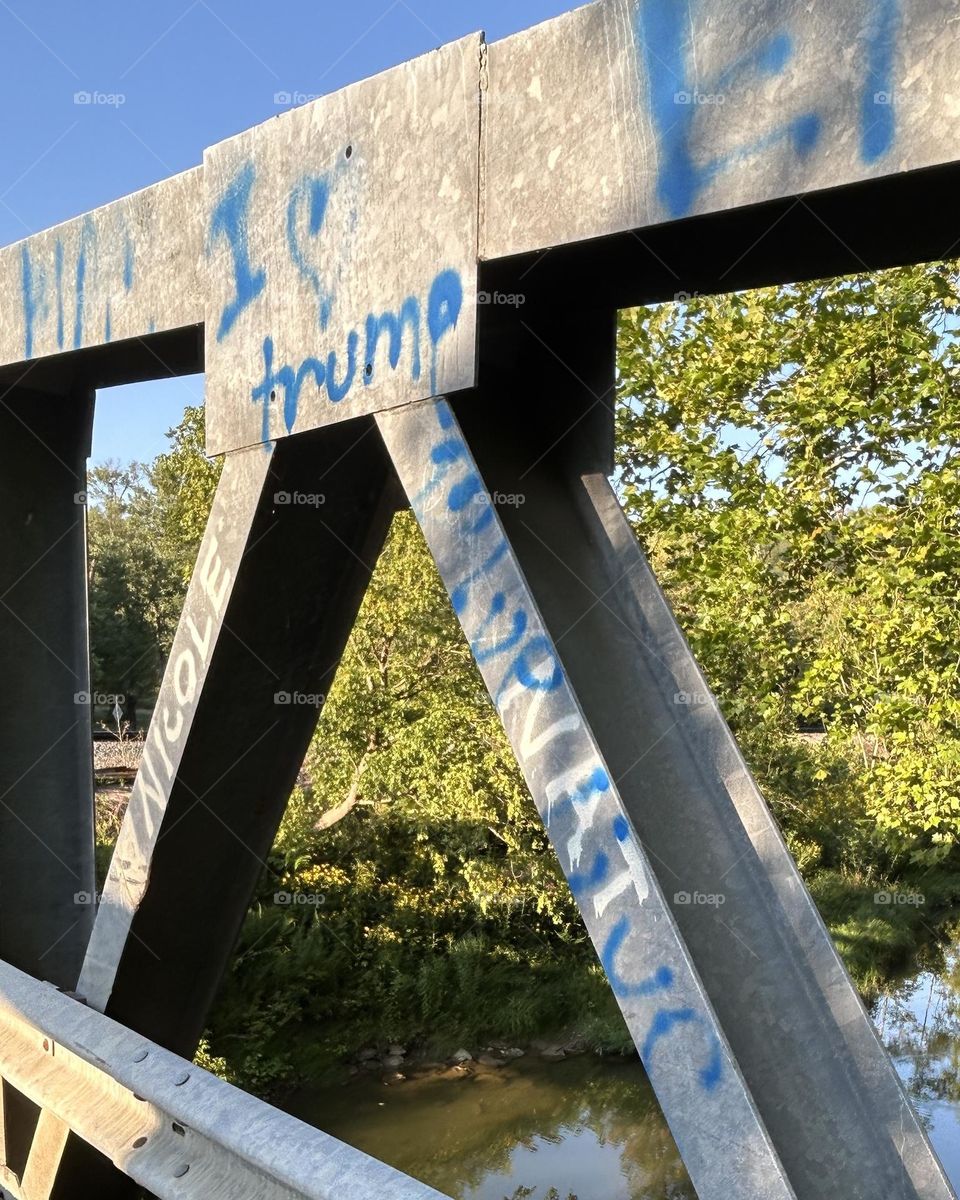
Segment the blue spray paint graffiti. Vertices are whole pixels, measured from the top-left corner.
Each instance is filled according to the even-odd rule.
[[[449,268],[436,276],[431,287],[428,305],[428,326],[432,348],[430,381],[432,395],[437,395],[437,348],[445,333],[457,325],[463,302],[462,284],[459,274]]]
[[[315,243],[322,229],[325,220],[330,194],[330,182],[326,176],[304,176],[291,190],[287,208],[286,225],[287,244],[291,260],[314,292],[317,305],[319,326],[321,331],[326,329],[329,322],[333,297],[323,284],[319,270],[310,260],[304,237]],[[306,217],[304,230],[301,215]]]
[[[658,1010],[643,1046],[639,1048],[640,1057],[649,1072],[652,1056],[657,1043],[669,1035],[675,1027],[682,1025],[692,1025],[703,1026],[706,1022],[691,1008],[685,1007],[677,1009],[662,1009]],[[700,1082],[706,1090],[711,1091],[719,1084],[722,1073],[722,1062],[719,1047],[711,1032],[708,1028],[709,1052],[707,1064],[699,1071]]]
[[[113,300],[120,296],[132,291],[135,277],[134,247],[122,217],[104,230],[88,215],[78,220],[74,237],[58,234],[52,244],[52,262],[41,262],[27,241],[21,245],[21,299],[24,327],[24,354],[27,359],[44,352],[66,349],[72,316],[71,349],[82,349],[90,332],[102,330],[102,341],[109,342],[113,336],[114,314]],[[122,257],[111,250],[115,246],[122,249]],[[52,297],[49,287],[52,276]]]
[[[807,155],[815,145],[820,135],[820,119],[813,113],[804,114],[731,154],[724,155],[698,167],[691,150],[694,123],[700,106],[694,102],[699,94],[721,96],[740,79],[781,73],[793,53],[789,36],[780,33],[764,40],[760,46],[736,59],[716,79],[700,85],[691,76],[688,58],[691,21],[701,0],[641,0],[637,9],[636,37],[648,81],[650,107],[661,155],[657,193],[672,218],[688,214],[700,194],[717,175],[737,161],[757,153],[779,141],[790,140],[797,154]]]
[[[27,241],[21,245],[21,291],[25,336],[24,352],[27,359],[32,358],[36,323],[43,311],[44,278],[40,268],[35,269]]]
[[[250,198],[255,178],[253,163],[247,162],[231,182],[212,212],[207,245],[207,255],[211,253],[214,244],[221,238],[227,242],[231,255],[233,275],[234,297],[223,309],[216,335],[218,341],[222,340],[232,328],[241,312],[263,292],[266,282],[265,268],[253,268],[250,261],[248,217]]]
[[[82,223],[76,262],[74,295],[75,303],[74,337],[73,341],[74,349],[80,348],[83,344],[84,310],[86,298],[85,290],[87,285],[87,267],[88,255],[95,252],[96,244],[96,231],[91,217],[85,217]]]
[[[359,327],[347,330],[343,358],[335,350],[307,356],[297,363],[277,363],[276,341],[270,333],[262,339],[262,375],[251,391],[251,400],[262,408],[261,440],[270,448],[272,405],[281,400],[284,429],[290,434],[295,428],[304,387],[308,385],[324,393],[331,404],[343,403],[361,377],[365,388],[375,384],[383,367],[381,346],[386,344],[386,365],[395,373],[406,354],[412,382],[421,378],[421,350],[424,320],[430,352],[431,388],[437,388],[440,345],[458,323],[463,305],[463,285],[458,271],[444,268],[433,278],[425,299],[412,294],[402,299],[396,308],[369,312]],[[242,166],[212,209],[207,238],[208,256],[219,239],[225,240],[231,252],[233,294],[221,311],[216,336],[220,342],[231,332],[240,314],[267,291],[267,268],[252,266],[249,239],[251,201],[256,184],[255,166],[249,161]],[[326,174],[304,174],[290,189],[285,210],[284,235],[290,261],[297,274],[306,281],[316,300],[319,332],[327,331],[336,299],[318,265],[336,177],[341,165]],[[334,248],[333,261],[343,258],[342,248]],[[362,328],[364,357],[360,358]]]
[[[866,37],[866,55],[861,106],[861,154],[865,162],[874,163],[889,151],[895,141],[895,110],[893,102],[893,79],[897,29],[899,21],[898,0],[874,0],[874,12]]]
[[[641,1013],[637,1045],[646,1047],[648,1067],[653,1048],[674,1029],[697,1028],[709,1040],[709,1058],[697,1077],[706,1092],[716,1088],[723,1074],[722,1048],[708,1020],[692,1005],[690,988],[680,988],[677,968],[663,961],[632,978],[625,964],[635,960],[623,951],[634,930],[638,907],[649,895],[644,863],[629,821],[621,810],[615,788],[587,731],[553,644],[542,626],[477,470],[446,401],[430,406],[439,427],[429,450],[426,479],[418,465],[406,476],[401,455],[398,461],[415,511],[434,553],[481,672],[500,712],[585,918],[591,906],[598,922],[618,896],[625,900],[602,928],[588,919],[614,992],[633,1010]]]
[[[262,342],[263,376],[251,391],[251,401],[262,406],[261,439],[269,447],[271,405],[282,397],[283,420],[287,434],[294,431],[303,387],[310,380],[318,390],[325,390],[329,403],[338,404],[347,398],[356,381],[360,334],[352,328],[347,335],[345,367],[341,379],[337,379],[338,359],[336,351],[330,351],[324,359],[309,355],[295,367],[290,364],[274,366],[275,348],[273,338],[268,335]],[[412,314],[419,316],[422,304],[414,297],[407,297],[397,313],[368,314],[364,322],[369,345],[371,328],[389,330],[391,338],[389,361],[392,369],[398,369],[404,344],[403,331],[409,330],[414,350],[411,356],[411,379],[418,380],[420,373],[420,327],[411,325]],[[438,310],[438,318],[427,322],[432,356],[436,359],[439,343],[456,324],[462,304],[462,286],[456,272],[442,271],[431,285],[427,306],[428,314]],[[364,374],[366,382],[373,373],[373,359],[369,358]],[[435,300],[438,289],[442,298]]]
[[[64,315],[63,292],[63,278],[64,256],[62,240],[58,237],[55,244],[55,283],[57,310],[56,335],[58,349],[63,349],[64,343]]]
[[[412,355],[411,378],[415,381],[419,380],[421,371],[420,348],[421,307],[418,300],[411,296],[404,301],[398,314],[387,312],[377,315],[369,314],[366,320],[366,338],[364,384],[368,386],[373,382],[375,374],[377,349],[381,336],[386,334],[388,338],[388,359],[391,369],[396,370],[404,343],[404,329],[409,328],[412,340]]]
[[[695,123],[704,117],[700,100],[709,101],[708,110],[718,111],[736,84],[782,74],[796,55],[792,37],[782,30],[767,37],[711,79],[699,80],[693,59],[691,30],[703,0],[638,0],[635,35],[660,155],[656,193],[670,217],[681,217],[692,211],[701,193],[725,170],[778,144],[788,143],[799,158],[808,157],[820,141],[824,126],[817,111],[804,112],[732,151],[698,164],[693,153]],[[898,21],[898,0],[873,0],[873,14],[864,38],[865,52],[860,98],[860,139],[862,161],[871,165],[890,150],[895,140],[895,113],[891,93]]]

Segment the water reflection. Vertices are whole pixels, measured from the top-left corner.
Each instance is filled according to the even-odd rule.
[[[375,1078],[298,1098],[289,1107],[300,1117],[415,1176],[458,1200],[503,1200],[504,1196],[544,1200],[574,1196],[579,1200],[697,1200],[640,1064],[585,1057],[547,1064],[525,1058],[495,1073],[457,1079],[435,1077],[387,1088]]]
[[[888,1050],[955,1188],[960,1187],[960,947],[955,945],[946,952],[942,969],[924,971],[888,989],[873,1005],[873,1017],[882,1041]]]
[[[288,1107],[298,1116],[460,1200],[680,1200],[697,1199],[639,1062],[582,1057],[551,1064],[526,1057],[497,1072],[480,1072],[470,1077],[432,1076],[387,1087],[376,1076],[295,1097]],[[960,942],[933,968],[891,986],[872,1003],[872,1016],[954,1186],[960,1185]]]

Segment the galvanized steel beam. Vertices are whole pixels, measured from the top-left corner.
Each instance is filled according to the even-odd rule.
[[[4,518],[0,526],[0,660],[4,665],[4,686],[0,695],[0,955],[24,970],[70,988],[75,985],[93,920],[94,865],[92,739],[86,607],[86,465],[94,403],[90,394],[51,396],[20,387],[0,396],[0,469],[4,483]]]
[[[549,418],[517,419],[521,393],[539,387],[553,397],[548,346],[530,353],[512,393],[462,403],[466,434],[443,400],[379,416],[379,424],[600,958],[701,1200],[788,1196],[818,1200],[827,1182],[848,1200],[868,1200],[879,1195],[944,1200],[953,1193],[742,758],[602,474],[583,474],[583,449],[566,444]]]
[[[4,320],[0,326],[0,364],[12,364],[91,348],[200,323],[203,317],[199,272],[202,250],[202,170],[198,167],[0,249],[0,295],[5,297]]]
[[[716,0],[601,0],[489,46],[484,111],[481,258],[492,259],[851,184],[958,160],[952,100],[960,65],[960,40],[952,0],[779,0],[745,4]]]
[[[0,1075],[108,1158],[132,1180],[162,1200],[365,1200],[372,1196],[401,1200],[442,1200],[438,1192],[237,1089],[120,1024],[6,964],[0,962]],[[7,1174],[2,1186],[17,1200],[37,1200],[28,1182]],[[90,1178],[78,1182],[78,1195],[99,1195]]]
[[[340,426],[329,438],[312,435],[227,457],[145,745],[142,763],[114,853],[78,987],[90,1004],[167,1046],[187,1054],[193,1051],[342,653],[396,502],[394,475],[370,423]]]

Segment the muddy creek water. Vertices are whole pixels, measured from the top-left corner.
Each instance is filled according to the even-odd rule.
[[[697,1200],[639,1061],[586,1055],[548,1063],[531,1053],[495,1071],[473,1067],[385,1084],[379,1075],[364,1076],[342,1086],[302,1093],[288,1107],[303,1119],[418,1178],[457,1200],[567,1200],[571,1195],[580,1200]],[[891,987],[872,1007],[875,1024],[905,1083],[955,1188],[960,1189],[960,947],[953,947],[941,972],[921,972]]]

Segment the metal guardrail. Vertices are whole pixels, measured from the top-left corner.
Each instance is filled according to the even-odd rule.
[[[442,1200],[438,1192],[253,1097],[48,985],[37,981],[6,963],[0,963],[0,1076],[44,1110],[54,1115],[160,1200],[394,1200]],[[4,1190],[17,1200],[34,1200],[28,1180],[19,1180],[8,1169],[2,1179]]]

